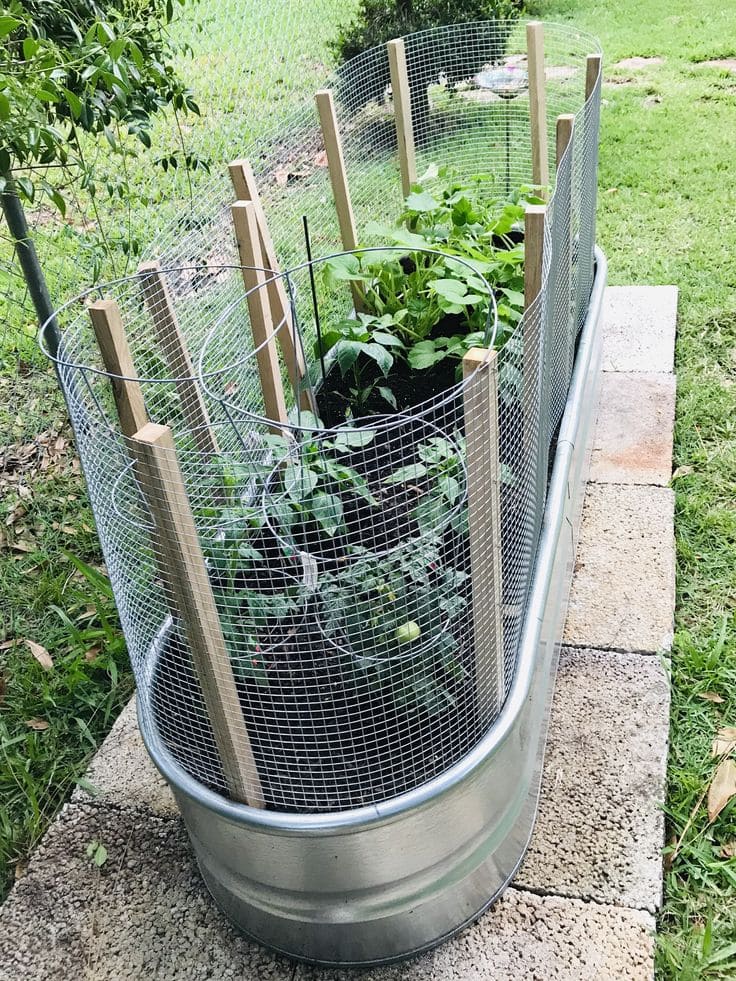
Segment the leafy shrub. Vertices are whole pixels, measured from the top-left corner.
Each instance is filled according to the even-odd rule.
[[[182,49],[173,42],[167,28],[174,15],[174,0],[10,0],[0,13],[0,192],[7,189],[30,203],[43,194],[61,211],[65,212],[64,188],[73,177],[93,200],[100,189],[112,199],[127,201],[133,192],[127,177],[129,159],[136,157],[136,147],[151,148],[152,117],[164,110],[199,112],[195,100],[173,67],[174,58]],[[120,166],[98,168],[90,142],[101,137]],[[185,152],[165,156],[162,165],[195,168],[203,163]]]

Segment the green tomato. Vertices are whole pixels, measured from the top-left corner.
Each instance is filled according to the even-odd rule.
[[[397,641],[401,644],[412,642],[420,636],[421,630],[418,624],[413,621],[408,621],[397,628],[395,634]]]

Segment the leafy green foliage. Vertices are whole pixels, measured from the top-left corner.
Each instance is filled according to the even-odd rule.
[[[451,625],[468,603],[462,592],[467,577],[465,573],[442,564],[438,544],[426,540],[420,547],[382,560],[368,559],[352,563],[342,572],[325,576],[319,593],[324,631],[341,647],[346,647],[352,652],[342,669],[346,682],[364,690],[366,685],[385,692],[398,706],[420,708],[434,714],[455,706],[452,688],[465,674]]]
[[[173,42],[167,28],[174,15],[174,0],[9,0],[0,21],[0,192],[7,188],[29,203],[44,195],[64,214],[66,210],[65,187],[73,180],[94,200],[99,191],[125,203],[134,191],[128,176],[129,163],[138,155],[137,147],[152,148],[152,118],[163,110],[200,112],[192,94],[177,74],[172,64],[181,47]],[[101,170],[90,150],[95,140],[104,140],[108,153],[120,159],[120,167]],[[165,155],[161,166],[207,167],[207,163],[191,153]],[[136,252],[140,244],[134,239],[127,241],[126,250]]]

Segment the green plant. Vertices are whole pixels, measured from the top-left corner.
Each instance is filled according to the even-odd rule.
[[[398,706],[409,706],[435,714],[456,705],[453,687],[465,677],[458,642],[451,629],[451,624],[466,607],[467,601],[462,594],[467,575],[442,563],[438,544],[425,541],[417,547],[384,559],[358,558],[338,574],[328,574],[322,578],[318,596],[325,633],[341,648],[347,648],[349,658],[341,663],[344,682],[362,692],[367,687],[381,692]]]
[[[465,489],[465,475],[462,461],[465,453],[465,439],[458,431],[454,443],[443,437],[432,437],[417,447],[418,462],[400,468],[383,480],[387,484],[419,484],[422,492],[419,502],[412,511],[412,516],[423,534],[430,534],[442,525],[448,510],[455,508]],[[460,528],[465,515],[459,515]]]
[[[350,389],[351,414],[359,416],[364,414],[371,396],[375,390],[392,408],[397,409],[396,399],[390,387],[380,384],[377,378],[370,380],[366,378],[365,365],[367,360],[373,361],[383,377],[387,378],[394,362],[394,355],[404,347],[403,341],[392,332],[406,315],[407,311],[400,311],[395,315],[387,314],[380,317],[359,312],[356,318],[345,318],[331,325],[329,331],[315,343],[315,353],[325,355],[335,348],[337,364],[344,379],[350,373],[353,383]]]
[[[100,190],[129,208],[134,189],[128,170],[139,146],[151,148],[152,118],[163,110],[199,112],[195,99],[174,68],[174,59],[183,50],[166,30],[174,15],[174,0],[9,0],[0,19],[0,191],[15,194],[29,203],[44,195],[64,214],[66,210],[65,188],[72,182],[88,192],[99,225],[95,201]],[[119,159],[119,167],[99,169],[92,141],[103,138],[109,151]],[[182,149],[181,154],[167,154],[161,164],[195,169],[207,163]],[[128,227],[120,245],[128,252],[137,253],[141,245]],[[98,246],[108,252],[112,244],[101,231]]]

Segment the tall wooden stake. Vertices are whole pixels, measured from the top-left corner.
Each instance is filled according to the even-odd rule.
[[[283,278],[270,278],[267,288],[273,323],[284,325],[276,333],[294,392],[302,408],[317,414],[317,408],[305,365],[300,338],[296,334],[290,305]],[[278,273],[279,267],[275,249],[250,162],[244,158],[229,163],[229,172],[237,201],[253,202],[258,226],[260,248],[265,268]]]
[[[557,117],[556,126],[556,166],[559,168],[563,156],[572,139],[575,116],[572,114],[562,114]]]
[[[601,69],[602,63],[602,58],[600,54],[592,54],[587,56],[586,61],[585,96],[586,102],[591,96],[596,86]]]
[[[288,418],[277,352],[275,347],[271,314],[266,291],[263,287],[266,281],[260,244],[257,219],[253,202],[238,201],[231,209],[247,297],[248,309],[262,390],[265,414],[274,424],[274,430],[280,431],[279,423],[285,424]]]
[[[415,149],[411,105],[411,96],[408,78],[405,44],[403,39],[395,39],[387,43],[394,108],[403,197],[407,197],[417,180]]]
[[[333,97],[331,90],[325,89],[317,92],[315,98],[322,131],[330,178],[343,248],[345,252],[353,252],[359,247],[341,140]],[[360,311],[363,301],[361,292],[357,283],[352,283],[351,287],[355,309]]]
[[[184,611],[183,624],[230,794],[234,799],[258,808],[264,807],[265,801],[235,682],[194,520],[176,455],[171,429],[148,422],[132,438],[139,479],[157,530],[162,577],[172,585],[178,610]]]
[[[527,26],[527,43],[532,162],[532,173],[533,183],[546,189],[549,183],[549,170],[547,140],[546,97],[546,84],[544,54],[544,30],[542,22],[529,22]]]
[[[536,299],[541,290],[542,283],[544,236],[546,205],[527,205],[525,212],[524,235],[524,284],[525,312]]]
[[[523,324],[523,433],[525,466],[534,466],[537,477],[539,500],[543,500],[543,487],[546,476],[544,461],[545,436],[541,430],[544,422],[544,413],[548,356],[545,316],[541,303],[535,303],[540,296],[542,286],[546,205],[528,205],[525,212],[525,250],[524,273],[525,312]],[[529,312],[534,303],[534,310]]]
[[[219,454],[219,448],[198,382],[195,377],[194,367],[175,313],[171,296],[159,263],[154,261],[141,264],[138,270],[141,279],[143,295],[169,370],[176,383],[183,411],[198,449],[205,455],[211,456]]]
[[[148,422],[141,386],[136,379],[137,375],[133,361],[117,303],[111,299],[102,299],[91,304],[88,309],[105,369],[112,376],[110,380],[123,436],[131,437]]]
[[[469,545],[472,581],[473,618],[476,682],[479,707],[489,715],[481,718],[483,723],[489,723],[503,703],[505,692],[502,598],[500,476],[498,403],[498,363],[496,351],[472,347],[463,358],[464,392],[464,409],[468,490]]]

